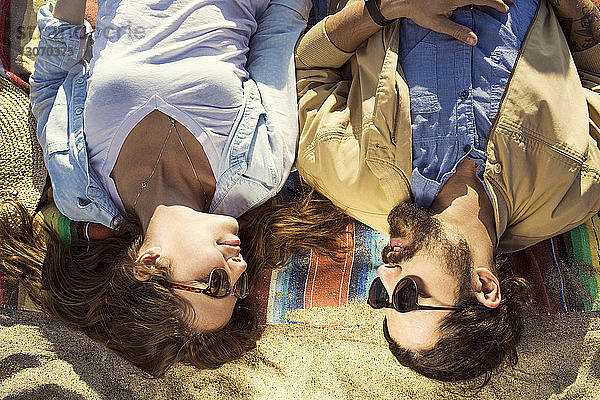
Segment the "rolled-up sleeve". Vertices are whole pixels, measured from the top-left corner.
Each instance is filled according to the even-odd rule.
[[[34,65],[34,71],[30,78],[31,90],[30,94],[33,112],[38,121],[44,120],[44,113],[48,113],[53,99],[70,70],[88,54],[88,49],[92,44],[91,34],[92,28],[87,21],[82,25],[71,25],[52,16],[53,4],[48,4],[41,7],[37,16],[41,38],[36,51],[36,59]]]
[[[261,101],[267,115],[267,123],[271,146],[271,154],[281,174],[278,178],[277,191],[283,185],[292,167],[295,158],[298,135],[296,84],[294,57],[294,49],[301,34],[305,29],[311,6],[311,0],[272,0],[265,11],[257,20],[257,30],[251,39],[247,67],[251,77],[256,83],[261,96]]]
[[[355,52],[346,52],[337,47],[330,39],[326,32],[325,27],[327,17],[319,22],[308,31],[300,40],[296,52],[296,60],[297,68],[301,69],[314,68],[341,68]]]
[[[600,44],[596,44],[596,45],[590,48],[583,51],[573,53],[573,58],[577,67],[579,71],[592,73],[595,74],[600,74]]]

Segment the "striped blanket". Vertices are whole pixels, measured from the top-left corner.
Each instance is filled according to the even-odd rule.
[[[260,279],[255,295],[260,320],[267,324],[297,323],[293,311],[329,306],[344,306],[349,304],[365,302],[370,284],[377,275],[376,268],[382,264],[381,255],[382,250],[389,240],[388,236],[372,229],[355,220],[348,226],[344,235],[338,239],[342,248],[350,249],[345,253],[340,253],[336,260],[322,257],[310,252],[294,255],[281,269],[264,271]],[[536,312],[540,314],[558,314],[576,311],[600,310],[600,273],[599,254],[600,218],[596,215],[588,221],[566,233],[544,241],[530,248],[510,255],[514,273],[529,280],[533,287]],[[293,175],[288,182],[289,186],[298,183],[298,178]]]
[[[574,311],[583,311],[600,310],[600,302],[599,298],[600,280],[599,246],[600,218],[596,215],[583,224],[565,233],[537,244],[525,250],[511,255],[515,273],[528,279],[533,285],[535,298],[539,313],[558,314]]]
[[[257,308],[260,321],[268,324],[293,323],[289,316],[291,311],[316,307],[337,306],[345,306],[352,302],[359,303],[366,301],[369,285],[377,275],[376,269],[381,263],[381,251],[389,240],[387,236],[358,222],[353,222],[347,228],[345,234],[340,239],[342,247],[350,250],[340,255],[339,259],[324,258],[309,252],[294,255],[283,268],[264,272],[256,290],[256,297],[260,302]]]

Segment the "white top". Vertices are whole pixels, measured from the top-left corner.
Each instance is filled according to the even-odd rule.
[[[147,115],[156,109],[172,117],[186,127],[201,143],[213,170],[217,172],[221,156],[236,117],[244,102],[243,82],[248,78],[246,63],[249,42],[257,27],[256,19],[264,12],[270,0],[106,0],[99,3],[97,22],[84,111],[84,128],[90,165],[119,208],[123,207],[114,183],[110,176],[122,145],[130,131]]]

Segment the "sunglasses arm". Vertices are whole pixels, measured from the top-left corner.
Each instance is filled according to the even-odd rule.
[[[453,307],[449,307],[433,306],[421,305],[417,305],[417,309],[420,310],[444,310],[451,311],[460,310],[463,308]]]

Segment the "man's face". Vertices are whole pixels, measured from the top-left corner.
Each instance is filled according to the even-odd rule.
[[[415,206],[411,203],[403,203],[393,209],[388,218],[390,225],[391,246],[385,246],[382,257],[385,264],[378,268],[378,273],[391,299],[397,281],[405,277],[411,277],[417,284],[419,291],[418,303],[422,305],[441,306],[455,306],[459,291],[470,287],[472,262],[469,248],[465,240],[456,234],[451,239],[440,223],[426,211]],[[393,340],[402,347],[417,351],[432,348],[439,340],[439,324],[450,311],[428,310],[418,310],[402,313],[386,307],[385,311],[389,332]]]

